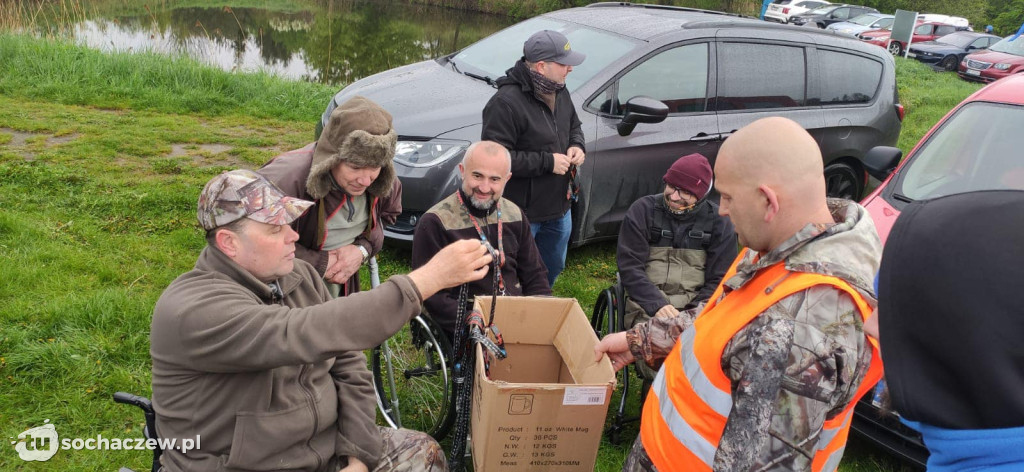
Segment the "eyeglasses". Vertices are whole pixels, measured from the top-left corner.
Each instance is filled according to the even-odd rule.
[[[685,198],[692,195],[683,189],[673,186],[669,184],[666,184],[666,190],[669,191],[665,194],[669,196],[673,194],[677,194],[681,198]]]

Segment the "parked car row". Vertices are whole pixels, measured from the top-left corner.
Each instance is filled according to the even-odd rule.
[[[935,40],[946,35],[959,31],[966,31],[967,27],[950,24],[934,21],[918,23],[912,34],[911,44],[915,44]],[[903,55],[907,46],[907,42],[899,40],[895,40],[891,39],[891,28],[887,28],[876,30],[863,32],[858,35],[858,38],[871,44],[888,49],[893,55]]]
[[[902,55],[908,47],[907,41],[891,40],[891,30],[895,21],[895,15],[883,14],[872,8],[857,5],[833,4],[820,0],[775,0],[765,11],[765,20],[824,29],[846,36],[854,37],[871,44],[888,49],[894,55]],[[965,18],[936,14],[920,14],[910,44],[928,44],[914,55],[921,60],[938,64],[949,70],[955,70],[963,56],[954,51],[947,51],[949,44],[933,44],[929,43],[949,34],[971,30]],[[964,45],[964,54],[979,48],[972,42]],[[936,55],[935,48],[941,49],[946,54]],[[993,44],[988,40],[983,40],[978,43]]]
[[[879,13],[876,9],[864,6],[841,4],[829,4],[807,12],[791,16],[788,23],[799,26],[803,26],[816,27],[820,29],[824,29],[833,24],[847,21],[869,13]]]

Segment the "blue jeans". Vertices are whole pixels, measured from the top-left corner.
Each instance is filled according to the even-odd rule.
[[[531,232],[534,238],[542,260],[548,272],[548,283],[553,287],[556,279],[564,268],[572,222],[571,209],[562,217],[538,223],[531,223]]]

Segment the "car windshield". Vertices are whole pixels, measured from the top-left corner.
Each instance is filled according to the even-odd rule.
[[[916,153],[903,172],[899,193],[914,200],[919,200],[972,191],[1002,189],[1024,189],[1024,158],[1019,151],[1024,148],[1024,134],[1019,131],[1024,128],[1024,106],[983,102],[972,102],[962,107],[940,127]]]
[[[822,2],[816,1],[805,1],[796,4],[793,6],[804,8],[815,8],[820,6]]]
[[[865,14],[856,17],[848,21],[851,23],[863,26],[867,26],[880,19],[877,15],[871,14]]]
[[[962,34],[954,33],[939,38],[935,40],[936,42],[954,46],[960,48],[966,48],[976,37],[970,34]]]
[[[573,49],[586,55],[586,60],[572,71],[566,78],[566,88],[571,92],[607,66],[620,58],[635,47],[635,43],[616,35],[575,24],[560,21],[544,17],[538,17],[514,25],[469,46],[455,55],[452,60],[460,71],[467,72],[492,79],[498,79],[523,56],[523,43],[535,32],[546,29],[558,31],[567,37]]]
[[[990,47],[989,50],[1019,56],[1024,56],[1024,38],[1018,38],[1015,40],[1011,41],[1012,36],[1003,39]]]

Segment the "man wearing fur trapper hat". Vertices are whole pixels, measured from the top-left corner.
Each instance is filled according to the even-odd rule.
[[[392,116],[377,104],[357,95],[333,110],[326,127],[317,142],[274,158],[259,171],[289,195],[316,202],[311,209],[291,224],[300,236],[296,250],[296,256],[312,264],[323,277],[335,296],[343,296],[359,290],[358,268],[382,248],[384,224],[392,224],[401,212],[401,183],[396,177],[392,161],[398,136],[392,126]]]

